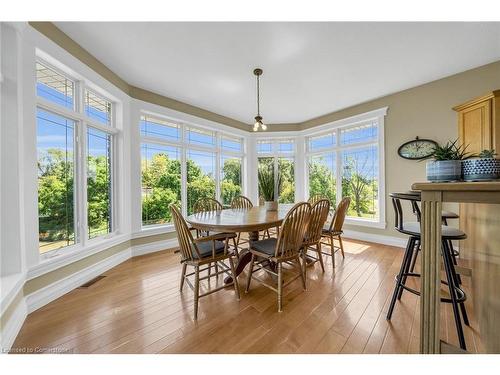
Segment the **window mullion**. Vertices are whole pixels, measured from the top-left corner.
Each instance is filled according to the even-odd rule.
[[[187,148],[183,146],[180,148],[181,152],[180,151],[181,157],[181,210],[183,215],[186,216],[187,214]],[[185,126],[181,126],[181,138],[184,143],[185,137]]]

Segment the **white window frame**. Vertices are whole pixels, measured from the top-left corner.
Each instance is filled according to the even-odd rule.
[[[37,55],[32,69],[36,69],[36,61],[66,77],[74,83],[74,108],[70,109],[52,102],[36,95],[35,107],[75,121],[74,138],[74,202],[75,244],[48,251],[39,255],[41,260],[47,260],[61,254],[68,254],[80,251],[90,246],[96,246],[116,236],[120,230],[117,205],[116,172],[118,163],[117,156],[117,137],[120,132],[117,128],[115,121],[116,102],[112,100],[105,94],[97,90],[95,85],[83,78],[78,79],[71,74],[69,69],[65,70],[54,66],[43,56]],[[88,228],[87,175],[87,158],[88,154],[87,143],[87,132],[88,126],[104,132],[111,136],[111,197],[110,202],[112,206],[111,214],[112,232],[91,239],[87,238]],[[112,104],[111,122],[109,126],[97,122],[85,115],[84,106],[84,92],[85,88],[101,95]],[[37,82],[35,77],[35,88]]]
[[[346,217],[345,223],[348,224],[378,228],[382,229],[386,227],[385,187],[385,159],[384,126],[385,116],[387,112],[387,107],[383,108],[320,126],[304,132],[305,138],[305,158],[304,162],[305,180],[305,196],[309,197],[309,161],[311,156],[316,156],[329,153],[334,153],[336,158],[336,166],[335,177],[337,182],[336,187],[336,196],[338,203],[342,198],[342,179],[341,160],[342,151],[347,150],[353,150],[369,146],[376,145],[378,152],[378,204],[379,212],[378,219],[371,219],[350,217]],[[376,139],[364,142],[345,145],[341,145],[340,133],[341,129],[346,129],[366,124],[371,122],[377,124],[378,130]],[[318,150],[311,151],[309,147],[309,138],[320,136],[336,131],[336,145],[329,147],[323,147]]]
[[[166,146],[176,147],[180,149],[181,172],[181,212],[185,217],[187,214],[187,158],[190,150],[196,151],[209,152],[215,154],[215,169],[216,199],[221,200],[221,186],[222,156],[231,157],[236,157],[241,159],[241,182],[242,194],[246,194],[245,179],[244,177],[246,172],[245,161],[246,155],[245,138],[242,136],[236,136],[226,131],[219,130],[214,127],[204,126],[185,122],[157,112],[141,109],[139,119],[143,116],[146,116],[171,123],[179,126],[180,132],[180,137],[178,141],[171,139],[163,139],[159,137],[155,137],[140,135],[139,144],[141,148],[144,143],[149,143]],[[206,145],[188,142],[187,135],[187,129],[192,129],[204,132],[213,132],[215,137],[215,145]],[[143,225],[142,218],[142,195],[138,194],[141,200],[140,205],[140,233],[160,233],[165,230],[169,231],[174,229],[174,223]],[[233,139],[240,139],[242,147],[240,151],[227,149],[223,149],[221,143],[222,137],[227,137]],[[139,186],[142,192],[142,166],[139,172],[140,185]],[[134,125],[140,127],[140,122]],[[143,154],[139,154],[141,159]]]

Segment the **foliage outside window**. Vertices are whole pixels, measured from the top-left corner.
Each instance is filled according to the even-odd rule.
[[[112,153],[113,135],[118,131],[110,127],[112,104],[104,98],[85,89],[85,97],[75,101],[75,89],[85,83],[72,80],[43,62],[38,61],[35,66],[38,103],[36,120],[37,126],[38,205],[39,223],[39,252],[44,253],[77,244],[84,245],[86,240],[108,234],[113,231],[113,185],[112,180],[113,172]],[[87,201],[80,203],[75,192],[86,192]],[[97,105],[97,101],[105,104],[102,108]],[[106,122],[100,120],[107,118]]]
[[[352,198],[347,217],[365,219],[375,221],[379,219],[380,214],[379,205],[379,154],[378,123],[371,121],[367,123],[335,130],[322,135],[309,137],[307,143],[309,155],[308,160],[308,178],[309,196],[318,194],[325,195],[334,202],[339,202],[341,198],[347,196]]]
[[[234,198],[242,194],[242,159],[238,157],[229,156],[223,155],[221,158],[221,200],[224,205],[229,206]]]

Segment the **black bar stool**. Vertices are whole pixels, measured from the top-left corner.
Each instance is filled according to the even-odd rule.
[[[418,206],[420,199],[420,195],[411,193],[390,193],[395,213],[395,229],[399,232],[408,235],[409,237],[405,252],[399,273],[396,277],[396,284],[387,316],[387,320],[391,320],[396,301],[401,299],[404,290],[420,296],[420,292],[406,285],[407,277],[420,277],[420,274],[414,272],[413,268],[417,254],[419,250],[421,239],[421,233],[420,222],[404,222],[403,211],[401,201],[407,201],[411,202],[412,208],[417,215],[418,219],[420,219],[420,210]],[[450,298],[441,298],[441,302],[451,303],[453,307],[455,322],[461,348],[465,350],[466,348],[460,311],[464,322],[468,327],[469,323],[465,306],[466,294],[460,287],[458,276],[455,270],[453,258],[453,252],[450,246],[451,240],[462,240],[467,237],[465,233],[457,229],[442,225],[442,251],[443,263],[446,275],[446,281],[440,281],[444,284],[448,286]]]

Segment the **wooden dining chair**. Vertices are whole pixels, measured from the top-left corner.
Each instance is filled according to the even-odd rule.
[[[335,252],[340,250],[343,258],[345,257],[342,239],[343,230],[343,226],[345,219],[350,203],[350,197],[344,197],[338,205],[333,218],[329,225],[326,225],[323,229],[322,234],[322,238],[328,239],[328,242],[320,242],[330,247],[330,253],[322,252],[322,254],[327,255],[332,257],[332,267],[335,268]],[[334,239],[337,239],[339,243],[339,246],[335,246]]]
[[[252,242],[250,247],[251,257],[250,266],[247,278],[246,292],[248,293],[252,279],[256,279],[264,285],[277,293],[278,297],[278,311],[282,312],[282,289],[299,277],[301,277],[304,290],[306,290],[306,281],[304,272],[305,268],[301,263],[300,259],[302,246],[309,221],[311,208],[310,203],[302,202],[295,205],[288,213],[284,219],[277,238],[270,238],[263,240]],[[260,278],[254,275],[254,267],[257,267],[256,271],[262,270],[277,277],[277,288],[268,284]],[[294,266],[298,272],[295,276],[285,283],[283,283],[283,264],[286,263]],[[274,270],[263,266],[266,264],[271,264],[276,266],[276,273]]]
[[[181,257],[182,271],[180,285],[180,290],[182,293],[184,281],[190,286],[194,293],[194,319],[197,320],[198,314],[198,305],[199,299],[203,297],[225,288],[229,285],[223,282],[221,286],[201,294],[199,284],[200,281],[213,277],[217,278],[221,274],[226,274],[231,277],[237,300],[240,300],[239,286],[235,271],[233,257],[236,255],[229,249],[229,237],[227,233],[219,233],[203,237],[193,238],[192,234],[185,220],[177,207],[171,204],[170,208],[178,238]],[[187,266],[194,267],[194,272],[186,274]],[[208,275],[200,278],[200,273],[208,270]],[[194,285],[190,282],[189,277],[194,275]],[[216,268],[215,273],[210,272],[212,266]],[[229,262],[229,267],[225,263],[226,258]]]
[[[193,212],[196,213],[214,211],[222,210],[223,206],[220,202],[213,198],[208,197],[204,197],[199,199],[194,203],[193,208]]]
[[[321,199],[312,205],[308,228],[305,236],[302,250],[305,254],[307,258],[312,259],[316,262],[319,261],[323,272],[325,271],[324,266],[321,247],[321,241],[323,229],[328,217],[330,206],[329,200],[325,199]],[[315,251],[315,256],[308,255],[309,250]]]
[[[320,200],[327,200],[329,201],[328,197],[322,194],[316,194],[309,197],[308,202],[309,203],[312,205],[313,205]]]
[[[234,198],[231,203],[231,208],[234,209],[248,209],[253,208],[253,204],[249,198],[240,195]],[[241,233],[237,234],[236,242],[236,246],[239,247],[241,241]],[[248,243],[248,240],[243,240],[243,243]]]

